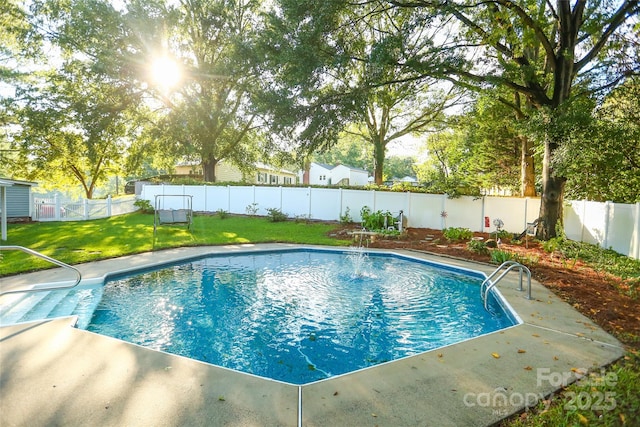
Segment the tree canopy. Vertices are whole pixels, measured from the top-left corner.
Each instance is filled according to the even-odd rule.
[[[0,155],[12,172],[34,180],[41,171],[54,171],[57,182],[79,182],[88,196],[110,174],[131,174],[147,165],[189,159],[202,164],[206,181],[215,181],[215,165],[223,159],[247,170],[261,157],[301,163],[333,147],[370,169],[379,184],[392,171],[385,167],[387,145],[403,137],[429,133],[428,144],[432,158],[420,168],[419,176],[446,192],[465,191],[476,193],[493,185],[518,189],[528,196],[541,189],[540,238],[554,237],[565,196],[633,202],[637,199],[637,79],[629,77],[640,72],[637,0],[578,0],[574,2],[529,0],[374,0],[355,4],[341,1],[283,0],[264,2],[256,0],[132,0],[123,3],[104,0],[33,0],[27,4],[6,0],[0,32],[1,123]],[[471,104],[464,109],[457,105],[462,94]],[[389,165],[402,170],[403,161]]]
[[[437,14],[442,21],[451,21],[458,33],[451,44],[439,48],[456,52],[461,61],[443,64],[442,77],[459,85],[478,91],[494,88],[508,88],[524,96],[546,124],[546,133],[543,139],[542,198],[538,236],[545,239],[555,236],[556,224],[561,218],[566,178],[555,169],[557,150],[566,141],[556,138],[562,134],[557,130],[573,99],[616,85],[627,75],[640,69],[634,46],[637,41],[637,33],[631,30],[640,9],[637,1],[629,0],[614,2],[599,0],[578,0],[573,3],[563,0],[555,2],[534,0],[512,1],[508,0],[462,1],[400,0],[388,2],[392,6],[413,11],[417,14]],[[432,76],[432,71],[419,56],[406,58],[402,64],[408,76]]]

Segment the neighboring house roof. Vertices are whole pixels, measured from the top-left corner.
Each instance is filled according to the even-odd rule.
[[[368,173],[368,171],[364,169],[354,167],[344,164],[339,164],[334,166],[326,164],[316,162],[312,162],[319,166],[323,168],[328,170],[332,170],[336,168],[337,167],[342,166],[348,169],[353,171],[364,172]]]
[[[253,165],[258,169],[262,169],[275,172],[286,173],[293,175],[296,173],[285,169],[279,168],[274,167],[263,163],[257,162]]]
[[[330,165],[322,163],[314,162],[313,163],[327,170],[332,170],[335,166]]]
[[[4,178],[0,178],[0,185],[3,186],[22,185],[35,186],[39,185],[35,182],[23,181],[19,180],[15,180]]]
[[[343,165],[350,169],[350,170],[358,172],[363,172],[368,174],[369,172],[367,170],[359,168],[353,167],[347,165]]]

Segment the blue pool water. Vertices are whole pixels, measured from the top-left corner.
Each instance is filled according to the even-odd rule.
[[[492,296],[490,315],[483,307],[479,290],[482,277],[441,268],[417,260],[390,255],[351,253],[317,250],[292,251],[210,257],[107,281],[100,301],[86,329],[141,345],[233,369],[294,384],[303,384],[419,353],[508,327],[516,322]]]

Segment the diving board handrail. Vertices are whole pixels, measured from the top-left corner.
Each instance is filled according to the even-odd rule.
[[[81,273],[77,268],[28,248],[14,245],[10,245],[6,246],[0,246],[0,251],[9,250],[18,250],[45,260],[61,267],[72,270],[77,277],[72,285],[61,285],[32,288],[11,290],[7,291],[0,291],[0,295],[19,293],[38,292],[55,290],[68,289],[76,287],[82,279]]]
[[[504,262],[483,281],[480,288],[481,296],[486,310],[489,291],[510,271],[516,267],[519,271],[519,284],[518,291],[523,291],[522,281],[523,277],[523,271],[527,276],[527,280],[528,284],[527,289],[527,296],[524,298],[531,299],[531,272],[527,267],[513,260],[509,260]],[[490,280],[501,271],[503,273],[494,281]],[[506,270],[502,271],[505,266]]]

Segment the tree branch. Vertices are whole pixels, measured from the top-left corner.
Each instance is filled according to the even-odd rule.
[[[580,60],[575,65],[576,72],[582,69],[596,57],[601,51],[612,34],[625,22],[627,15],[631,16],[639,13],[640,7],[637,0],[625,0],[625,1],[616,12],[613,16],[609,25],[602,34],[591,50]]]

